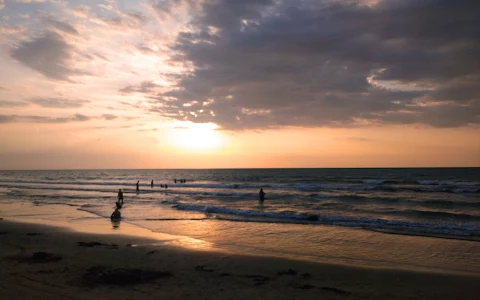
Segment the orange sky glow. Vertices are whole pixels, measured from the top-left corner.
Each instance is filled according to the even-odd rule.
[[[0,141],[0,169],[253,168],[444,167],[480,167],[480,72],[469,64],[467,54],[478,45],[469,35],[457,38],[449,34],[432,39],[431,46],[420,43],[415,31],[405,23],[405,27],[386,36],[368,21],[373,18],[387,22],[381,15],[396,10],[391,0],[361,1],[349,8],[349,13],[357,15],[358,25],[351,27],[340,11],[346,1],[325,1],[324,5],[312,4],[301,19],[289,8],[294,2],[249,1],[235,6],[227,1],[113,1],[26,1],[0,0]],[[324,26],[311,30],[308,19],[323,21]],[[330,5],[338,5],[335,17],[330,18]],[[414,11],[415,2],[407,1],[405,5]],[[331,34],[325,28],[337,28]],[[280,28],[297,28],[288,32]],[[284,39],[296,42],[282,44]]]

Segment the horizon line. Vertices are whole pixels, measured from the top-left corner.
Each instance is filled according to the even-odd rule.
[[[269,167],[261,168],[263,167],[241,168],[175,168],[84,168],[86,169],[78,168],[66,169],[62,168],[54,169],[56,168],[50,169],[0,169],[0,172],[11,171],[93,171],[108,170],[112,171],[129,170],[253,170],[269,170],[292,169],[448,169],[471,168],[480,168],[480,164],[479,166],[434,166],[422,167],[424,166],[416,167]]]

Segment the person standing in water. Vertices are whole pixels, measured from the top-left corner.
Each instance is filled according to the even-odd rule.
[[[118,194],[118,199],[117,203],[119,203],[116,205],[121,207],[122,206],[124,202],[123,193],[121,189],[119,189]]]
[[[259,200],[262,204],[264,201],[265,191],[264,193],[263,188],[261,188],[259,192]]]
[[[152,178],[151,184],[151,188],[153,188],[154,182]]]
[[[136,192],[138,195],[139,191],[139,181],[137,181],[136,186]]]

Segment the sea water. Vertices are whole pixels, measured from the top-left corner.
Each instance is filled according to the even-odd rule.
[[[45,219],[55,218],[55,208],[67,206],[90,214],[93,218],[108,219],[113,209],[119,189],[123,189],[125,204],[122,210],[122,222],[127,222],[157,232],[195,237],[236,252],[293,257],[323,261],[335,260],[354,264],[378,266],[404,265],[411,267],[440,267],[446,269],[479,272],[480,260],[480,168],[416,168],[412,169],[228,169],[206,170],[72,170],[50,171],[0,171],[0,204],[28,202],[38,207],[51,207],[51,212],[43,215]],[[264,203],[258,201],[260,187],[266,192]],[[140,181],[138,194],[135,184]],[[18,217],[26,212],[17,212]]]

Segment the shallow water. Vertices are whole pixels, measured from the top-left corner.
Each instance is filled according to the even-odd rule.
[[[122,222],[136,225],[151,231],[191,237],[234,252],[267,255],[284,256],[293,258],[382,267],[427,269],[432,270],[477,272],[480,268],[480,242],[459,240],[480,238],[480,168],[459,169],[295,169],[211,170],[106,170],[82,171],[0,171],[0,202],[3,208],[0,215],[27,219],[30,212],[38,219],[77,223],[104,220],[107,227],[118,189],[124,189],[125,205],[122,209]],[[261,205],[257,200],[260,186],[267,192],[265,204]],[[386,230],[405,234],[397,235],[374,232],[380,230]],[[21,203],[34,204],[26,211],[17,205]],[[141,182],[139,195],[134,192],[137,179]],[[452,239],[427,238],[427,235],[441,235]],[[81,212],[81,218],[76,214],[65,214],[64,210]],[[186,178],[186,183],[173,183],[175,179]],[[151,189],[150,182],[153,178],[156,185]],[[159,184],[168,184],[168,188],[161,188]]]

